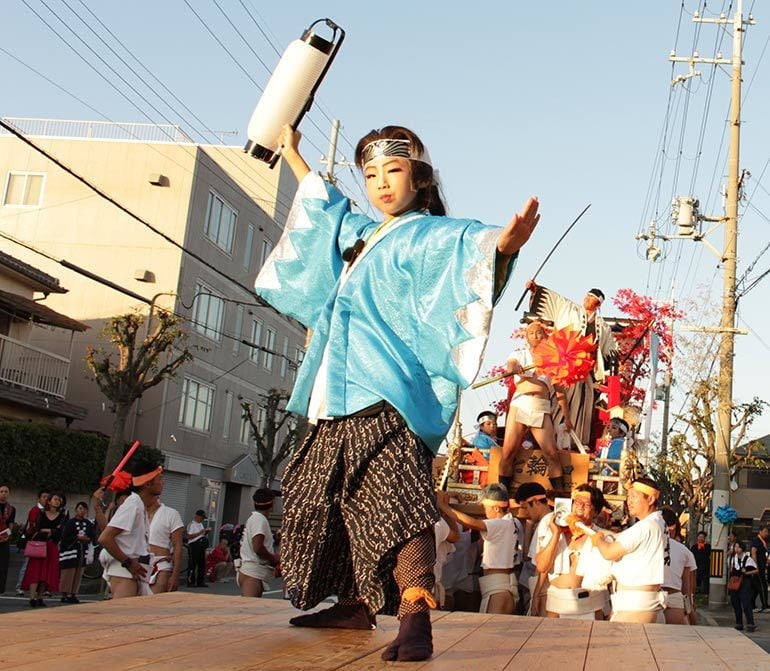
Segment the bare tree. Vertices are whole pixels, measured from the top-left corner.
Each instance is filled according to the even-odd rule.
[[[718,428],[715,422],[718,400],[717,378],[712,377],[696,382],[692,388],[685,411],[675,417],[686,425],[685,431],[673,434],[670,440],[667,453],[659,458],[658,468],[678,494],[679,503],[688,511],[690,519],[688,533],[693,538],[701,526],[704,515],[709,508],[713,484]],[[743,445],[748,430],[756,418],[760,416],[767,403],[763,400],[755,397],[751,402],[734,405],[732,411],[730,450],[728,457],[731,477],[736,477],[741,468],[764,466],[764,449],[761,443],[753,442]]]
[[[254,443],[256,465],[260,473],[259,487],[270,487],[282,462],[290,456],[303,438],[307,428],[307,421],[286,410],[286,404],[290,396],[287,391],[272,388],[264,395],[256,406],[247,402],[242,402],[243,417],[250,423],[250,436]]]
[[[85,359],[87,367],[92,374],[97,385],[110,402],[111,411],[116,415],[105,461],[104,474],[111,473],[120,460],[126,441],[126,423],[133,404],[147,390],[155,386],[168,377],[173,376],[181,365],[193,358],[188,347],[181,347],[188,335],[180,327],[181,319],[166,311],[160,310],[155,314],[156,322],[151,331],[140,340],[139,332],[145,320],[141,314],[129,313],[112,317],[105,326],[102,333],[103,337],[111,343],[111,349],[89,347]]]

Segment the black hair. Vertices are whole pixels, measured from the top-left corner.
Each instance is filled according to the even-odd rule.
[[[47,493],[50,495],[51,491],[49,488],[43,488],[39,490],[37,496],[38,500],[42,495],[42,494]]]
[[[481,422],[483,417],[489,416],[489,421],[496,421],[497,414],[490,410],[487,410],[480,412],[476,419],[477,422]]]
[[[252,496],[255,508],[259,509],[262,508],[269,508],[273,503],[275,496],[274,492],[268,488],[260,488],[255,491]]]
[[[583,483],[575,488],[576,491],[589,492],[591,504],[596,514],[598,515],[606,505],[606,501],[602,491],[597,488],[586,483]]]
[[[438,183],[435,177],[433,168],[428,164],[415,160],[410,160],[411,168],[412,184],[417,192],[414,203],[414,209],[427,210],[431,215],[446,216],[446,208],[444,204]],[[363,171],[363,149],[370,143],[382,139],[393,139],[408,140],[419,156],[424,152],[425,146],[417,135],[408,128],[393,125],[371,130],[359,140],[355,150],[355,164]]]
[[[541,495],[544,499],[546,496],[546,490],[540,483],[534,482],[526,482],[519,486],[519,487],[514,498],[519,503],[534,496]]]
[[[205,519],[206,515],[206,514],[204,510],[202,509],[198,509],[195,513],[196,516],[204,517]]]
[[[87,502],[83,501],[78,501],[75,507],[75,509],[76,509],[81,506],[86,508],[87,510],[89,506]]]
[[[611,418],[610,423],[615,422],[620,424],[624,426],[627,433],[630,429],[630,426],[626,420],[620,417],[613,417],[615,418]]]

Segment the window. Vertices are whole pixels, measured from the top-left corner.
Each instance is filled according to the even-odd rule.
[[[184,426],[201,431],[209,431],[214,397],[215,387],[188,378],[184,378],[182,392],[182,401],[180,406],[179,421]]]
[[[223,426],[222,433],[222,438],[226,440],[229,438],[233,399],[233,392],[229,390],[225,392],[225,405]]]
[[[196,285],[195,292],[196,296],[194,301],[193,310],[194,329],[209,338],[220,341],[225,309],[225,303],[223,299],[213,294],[212,290],[208,287],[200,283]]]
[[[289,339],[287,335],[284,338],[282,351],[281,366],[280,372],[281,378],[285,378],[287,370]]]
[[[204,229],[205,235],[226,253],[231,254],[237,221],[237,212],[219,196],[213,192],[209,192],[206,219]]]
[[[241,410],[241,419],[239,441],[241,444],[248,445],[251,437],[251,425],[249,421],[248,416],[242,406],[242,404],[247,404],[252,410],[254,412],[253,402],[243,398],[240,410]]]
[[[4,205],[24,207],[36,207],[41,204],[45,177],[44,173],[13,172],[9,172],[6,183],[3,203]]]
[[[244,305],[237,305],[236,312],[234,332],[235,337],[233,340],[233,355],[237,355],[240,345],[240,340],[242,337],[242,333],[244,310]]]
[[[247,230],[246,242],[244,250],[243,265],[244,269],[249,270],[252,256],[252,250],[254,239],[255,228],[253,224],[249,224]]]
[[[296,367],[293,368],[292,373],[292,379],[296,380],[297,371],[303,360],[304,360],[305,352],[299,348],[295,348],[294,359],[296,363]]]
[[[261,254],[260,267],[264,266],[264,265],[270,254],[273,248],[272,243],[266,239],[262,241]]]
[[[250,354],[250,361],[258,363],[260,350],[258,348],[261,344],[262,323],[257,319],[252,320],[251,337],[250,339],[252,348]]]
[[[750,469],[746,469],[747,477],[747,488],[756,489],[770,489],[770,470]]]
[[[271,351],[264,351],[263,365],[268,371],[272,371],[274,354],[272,352],[274,352],[276,331],[268,327],[266,330],[265,349]]]

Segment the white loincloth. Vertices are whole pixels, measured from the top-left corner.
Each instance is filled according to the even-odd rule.
[[[157,580],[159,572],[171,572],[173,569],[173,560],[171,556],[161,556],[151,555],[151,568],[149,580],[149,584],[153,586]]]
[[[102,576],[106,583],[110,586],[110,577],[116,577],[138,581],[138,596],[149,596],[153,594],[149,582],[151,571],[149,565],[141,564],[146,570],[145,576],[140,579],[136,578],[113,557],[106,550],[102,549],[99,560],[103,568]]]
[[[667,594],[664,590],[656,591],[634,590],[621,590],[612,594],[611,598],[613,614],[611,621],[615,619],[615,614],[619,612],[656,612],[661,613],[667,604]]]
[[[509,592],[513,597],[514,605],[518,599],[518,581],[515,574],[495,573],[479,577],[479,583],[482,597],[479,612],[484,613],[488,612],[490,597],[496,594]]]
[[[593,591],[582,588],[560,588],[549,586],[547,592],[546,610],[559,614],[560,618],[567,619],[595,619],[595,611],[602,611],[605,603],[604,591]],[[580,594],[587,595],[581,598]]]
[[[241,565],[238,571],[248,576],[262,581],[264,591],[269,589],[269,579],[274,578],[274,569],[269,565],[247,560],[242,560]]]
[[[667,596],[666,609],[670,608],[683,609],[687,613],[687,608],[685,604],[685,600],[684,595],[680,592],[667,592]]]
[[[532,395],[524,394],[514,395],[511,401],[510,405],[516,408],[516,421],[529,427],[540,428],[543,426],[545,415],[550,415],[551,411],[551,403],[549,399],[543,399]]]

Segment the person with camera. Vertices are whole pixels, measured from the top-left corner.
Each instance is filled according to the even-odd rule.
[[[188,550],[188,571],[187,582],[188,586],[203,587],[209,587],[206,583],[206,550],[208,547],[208,536],[210,529],[204,525],[205,515],[205,511],[200,509],[195,512],[193,521],[188,524],[187,528]]]

